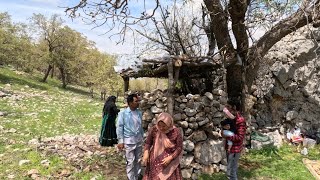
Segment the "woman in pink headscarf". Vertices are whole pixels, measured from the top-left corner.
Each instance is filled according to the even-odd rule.
[[[161,113],[158,117],[156,125],[149,130],[144,149],[144,153],[142,161],[142,164],[147,166],[145,172],[143,179],[146,180],[182,180],[180,165],[180,160],[182,156],[183,140],[181,135],[180,130],[173,125],[173,119],[171,115],[167,113]]]

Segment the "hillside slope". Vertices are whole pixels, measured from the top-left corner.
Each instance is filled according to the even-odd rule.
[[[106,175],[111,178],[122,176],[110,171],[106,172],[108,163],[117,166],[114,168],[121,168],[124,163],[121,156],[113,156],[117,153],[114,148],[101,148],[98,143],[97,140],[101,124],[101,111],[103,106],[103,102],[97,99],[91,99],[83,87],[70,87],[65,90],[61,88],[59,82],[55,80],[49,79],[48,83],[40,83],[41,76],[27,74],[7,68],[0,67],[0,154],[1,158],[0,171],[0,177],[11,179],[24,179],[28,177],[35,178],[52,178],[89,179],[94,177],[97,179],[105,179]]]

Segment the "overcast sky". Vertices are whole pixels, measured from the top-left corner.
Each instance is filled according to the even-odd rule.
[[[8,12],[11,16],[13,22],[29,22],[28,18],[32,17],[32,13],[40,13],[48,17],[54,14],[59,14],[64,21],[66,25],[77,31],[81,33],[89,39],[95,42],[97,47],[100,51],[109,53],[110,54],[129,54],[133,52],[133,48],[129,41],[123,45],[116,45],[116,42],[109,39],[109,35],[102,35],[107,31],[102,28],[91,29],[94,27],[83,23],[81,19],[71,19],[67,17],[64,11],[65,9],[60,7],[72,6],[81,0],[0,0],[0,12]]]

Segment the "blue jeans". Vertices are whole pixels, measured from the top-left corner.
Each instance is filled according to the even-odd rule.
[[[229,180],[238,180],[237,174],[238,170],[238,161],[240,157],[240,153],[229,153],[227,159],[227,175]]]

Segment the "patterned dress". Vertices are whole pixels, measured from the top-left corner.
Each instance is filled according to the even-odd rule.
[[[163,153],[158,156],[159,157],[154,157],[154,155],[153,148],[155,144],[155,140],[158,129],[154,126],[149,132],[146,141],[145,145],[144,150],[149,150],[150,153],[149,158],[143,179],[144,180],[159,180],[158,174],[164,170],[164,166],[161,164],[162,160],[170,155],[175,159],[175,158],[179,158],[179,156],[182,151],[182,144],[183,140],[179,129],[177,128],[172,129],[171,131],[166,134],[168,138],[175,146],[172,148],[166,148]],[[181,171],[180,164],[171,175],[168,179],[169,180],[182,180],[182,178]]]

